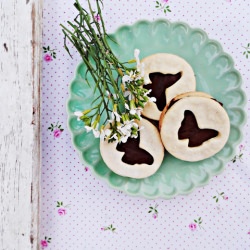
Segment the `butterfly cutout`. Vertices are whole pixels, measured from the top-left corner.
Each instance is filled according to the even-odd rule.
[[[166,104],[166,99],[165,90],[175,84],[181,77],[181,72],[180,72],[176,74],[163,74],[158,72],[154,72],[149,74],[149,77],[152,83],[153,84],[147,84],[142,87],[148,90],[152,89],[148,96],[150,97],[154,97],[156,98],[156,102],[157,108],[161,111],[165,108]]]
[[[179,129],[178,133],[178,137],[180,140],[185,139],[189,139],[188,147],[196,147],[202,145],[202,143],[208,140],[217,136],[218,135],[218,131],[211,129],[201,129],[199,128],[194,114],[190,110],[186,110],[184,113],[184,118]]]
[[[131,165],[138,164],[144,164],[152,165],[154,161],[154,160],[151,154],[145,150],[139,147],[140,139],[140,137],[139,134],[137,138],[133,138],[129,137],[126,143],[118,143],[116,149],[121,152],[125,152],[125,153],[122,158],[122,160],[123,162]]]

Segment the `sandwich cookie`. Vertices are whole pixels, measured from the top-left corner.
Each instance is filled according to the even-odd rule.
[[[176,96],[182,93],[193,91],[195,91],[196,85],[196,81],[192,67],[182,58],[178,56],[172,54],[162,53],[158,53],[144,58],[141,62],[144,66],[144,85],[143,87],[151,91],[149,94],[150,97],[156,97],[156,103],[148,102],[143,109],[142,114],[146,117],[155,120],[159,120],[162,111],[167,104]]]
[[[191,162],[198,161],[208,158],[219,152],[225,145],[228,139],[230,131],[230,121],[227,113],[220,102],[217,101],[208,94],[200,92],[189,92],[176,97],[168,104],[162,113],[160,120],[160,133],[163,144],[167,151],[174,156],[182,160]]]
[[[100,141],[100,149],[101,155],[104,161],[109,168],[114,172],[119,175],[139,179],[148,177],[152,175],[157,171],[161,164],[163,160],[164,156],[164,148],[161,141],[160,135],[156,127],[148,121],[144,119],[141,119],[138,124],[142,129],[138,132],[139,134],[137,138],[128,138],[126,143],[119,142],[121,143],[115,142],[109,143],[106,141]]]

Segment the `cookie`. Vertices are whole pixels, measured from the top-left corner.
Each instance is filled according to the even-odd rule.
[[[156,127],[148,121],[142,118],[137,124],[142,128],[139,132],[139,136],[136,138],[129,138],[126,143],[119,143],[115,142],[109,143],[106,141],[100,141],[100,149],[101,155],[104,161],[109,168],[114,172],[119,175],[139,179],[148,177],[152,175],[157,171],[161,164],[163,160],[164,156],[164,148],[161,141],[160,135]]]
[[[174,98],[162,113],[160,121],[160,133],[163,144],[167,151],[178,159],[191,162],[198,161],[208,158],[219,152],[225,145],[228,139],[230,131],[230,121],[227,113],[220,102],[217,101],[208,94],[199,92],[190,92]]]
[[[149,102],[146,104],[142,112],[145,117],[155,120],[159,120],[161,113],[164,108],[174,97],[178,95],[186,92],[195,91],[196,85],[196,81],[194,73],[192,67],[182,58],[178,56],[172,54],[162,53],[158,53],[144,58],[141,62],[144,66],[144,88],[151,90],[149,96],[157,98],[155,103]]]

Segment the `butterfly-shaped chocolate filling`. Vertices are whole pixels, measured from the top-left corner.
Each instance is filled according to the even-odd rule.
[[[118,143],[116,149],[121,152],[125,152],[125,153],[122,158],[122,160],[123,162],[131,165],[138,164],[145,164],[152,165],[154,161],[154,159],[150,153],[143,149],[139,147],[140,139],[140,135],[138,132],[138,136],[137,138],[133,138],[129,137],[126,143]]]
[[[194,114],[189,110],[185,110],[184,114],[184,118],[178,131],[178,137],[180,140],[185,139],[189,139],[188,147],[196,147],[202,145],[202,143],[208,140],[217,136],[218,135],[218,131],[211,129],[201,129],[199,128]]]
[[[166,99],[165,90],[173,85],[181,78],[182,74],[181,72],[180,72],[176,74],[164,74],[157,72],[156,72],[148,74],[151,81],[151,84],[147,84],[142,87],[148,90],[152,90],[149,94],[148,96],[150,97],[154,97],[156,98],[156,102],[157,108],[161,111],[163,110],[166,105],[167,100]]]

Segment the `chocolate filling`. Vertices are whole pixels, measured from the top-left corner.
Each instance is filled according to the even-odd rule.
[[[157,128],[158,131],[159,129],[159,120],[154,120],[149,118],[142,115],[141,116],[142,118],[149,121],[149,122]]]
[[[181,72],[180,72],[176,74],[163,74],[158,72],[154,72],[149,74],[149,77],[152,83],[153,84],[147,84],[142,87],[148,90],[152,89],[148,96],[150,97],[154,97],[156,98],[156,102],[157,108],[161,111],[163,110],[166,105],[166,99],[165,90],[170,87],[174,84],[181,78],[182,74]]]
[[[140,135],[138,131],[138,136],[137,138],[133,138],[129,137],[126,143],[118,143],[116,149],[121,152],[125,152],[125,153],[122,158],[122,160],[123,162],[131,165],[138,164],[145,164],[152,165],[154,161],[154,159],[150,153],[143,149],[139,147],[140,139]]]
[[[199,128],[194,114],[189,110],[185,110],[184,114],[184,118],[179,129],[178,133],[178,137],[180,140],[185,139],[189,139],[188,147],[196,147],[202,145],[202,143],[208,140],[217,136],[218,135],[218,131],[211,129],[201,129]]]

